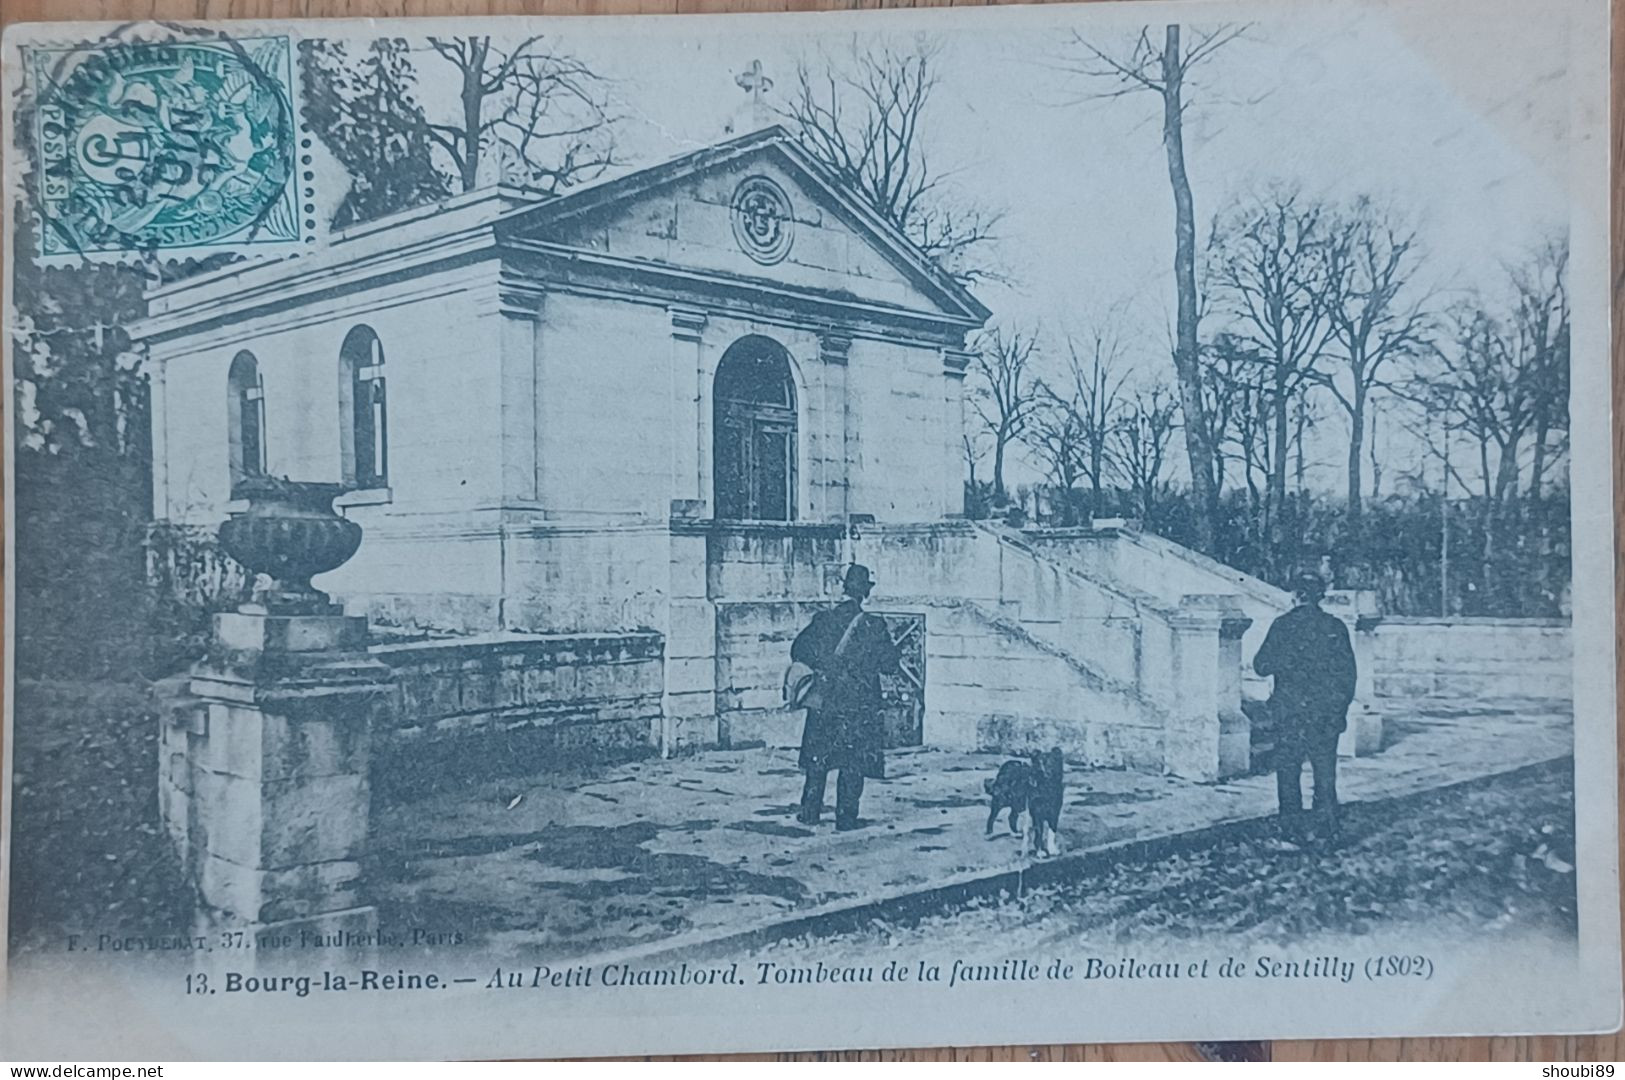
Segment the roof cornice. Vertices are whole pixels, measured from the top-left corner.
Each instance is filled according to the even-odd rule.
[[[857,321],[867,327],[906,326],[912,331],[931,330],[944,341],[961,342],[965,333],[982,325],[974,316],[897,306],[802,286],[785,286],[772,280],[629,257],[515,236],[501,241],[504,266],[518,261],[532,264],[525,269],[545,288],[581,282],[590,277],[600,292],[606,279],[620,279],[628,284],[617,290],[632,298],[658,297],[663,302],[675,299],[727,308],[740,301],[754,307],[770,306],[803,313],[816,312],[825,323]]]
[[[415,277],[496,256],[496,237],[488,224],[461,234],[439,234],[405,247],[394,247],[365,253],[339,264],[312,261],[309,265],[284,264],[284,275],[266,275],[264,266],[242,267],[240,281],[220,280],[221,287],[191,302],[156,311],[126,328],[134,341],[161,342],[181,335],[208,330],[224,322],[273,313],[350,292],[373,284]]]
[[[228,267],[150,291],[148,316],[127,328],[133,339],[156,343],[401,278],[413,277],[498,256],[500,249],[566,259],[626,273],[667,278],[680,276],[713,289],[862,314],[881,321],[904,319],[916,325],[974,329],[990,318],[990,311],[905,236],[803,151],[783,128],[774,125],[626,175],[583,185],[538,204],[528,193],[501,187],[473,192],[357,226],[338,234],[330,245],[307,254]],[[927,312],[841,296],[825,290],[779,285],[772,281],[643,260],[621,259],[523,234],[598,210],[693,174],[760,152],[770,152],[819,191],[917,284],[940,310]]]

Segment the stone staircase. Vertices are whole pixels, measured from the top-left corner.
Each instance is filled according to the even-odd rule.
[[[1269,693],[1269,681],[1252,673],[1250,663],[1274,618],[1292,607],[1291,594],[1267,582],[1158,535],[1122,524],[1103,524],[1096,527],[1033,531],[1016,534],[1037,553],[1083,574],[1115,581],[1120,587],[1140,589],[1166,603],[1175,603],[1187,595],[1226,595],[1252,623],[1242,635],[1243,697],[1251,701],[1263,700]]]
[[[1166,598],[1134,586],[1084,558],[1072,558],[1064,545],[1035,545],[1027,535],[990,524],[955,523],[928,527],[864,527],[851,543],[850,557],[873,567],[882,584],[876,606],[925,609],[931,627],[926,690],[927,744],[1014,752],[1054,745],[1089,763],[1154,769],[1208,781],[1249,769],[1248,720],[1241,708],[1241,636],[1251,625],[1230,592],[1212,590]]]
[[[1018,617],[996,611],[977,601],[930,605],[928,619],[934,624],[928,642],[927,728],[933,745],[964,750],[995,750],[1017,754],[1059,746],[1071,759],[1098,766],[1162,771],[1165,715],[1132,686],[1113,679],[1036,632]]]

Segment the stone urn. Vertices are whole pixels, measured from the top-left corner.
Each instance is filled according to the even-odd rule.
[[[338,568],[356,553],[363,535],[360,525],[333,512],[332,500],[345,489],[339,484],[294,481],[268,477],[252,477],[237,484],[232,491],[234,500],[248,502],[246,510],[235,513],[217,529],[222,548],[248,570],[263,577],[256,583],[251,600],[239,610],[270,614],[328,614],[334,610],[327,594],[311,586],[312,576]]]

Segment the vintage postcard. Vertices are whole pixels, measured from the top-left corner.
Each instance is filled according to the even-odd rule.
[[[779,15],[20,25],[5,34],[6,631],[3,1058],[471,1058],[1051,1042],[1611,1031],[1620,1023],[1609,366],[1607,5],[1602,0],[1129,3]]]

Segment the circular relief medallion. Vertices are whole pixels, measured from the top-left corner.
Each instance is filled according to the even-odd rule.
[[[788,254],[793,240],[794,222],[789,198],[780,186],[767,177],[753,176],[741,181],[732,199],[732,222],[736,239],[743,251],[754,260],[765,265],[777,263]]]

